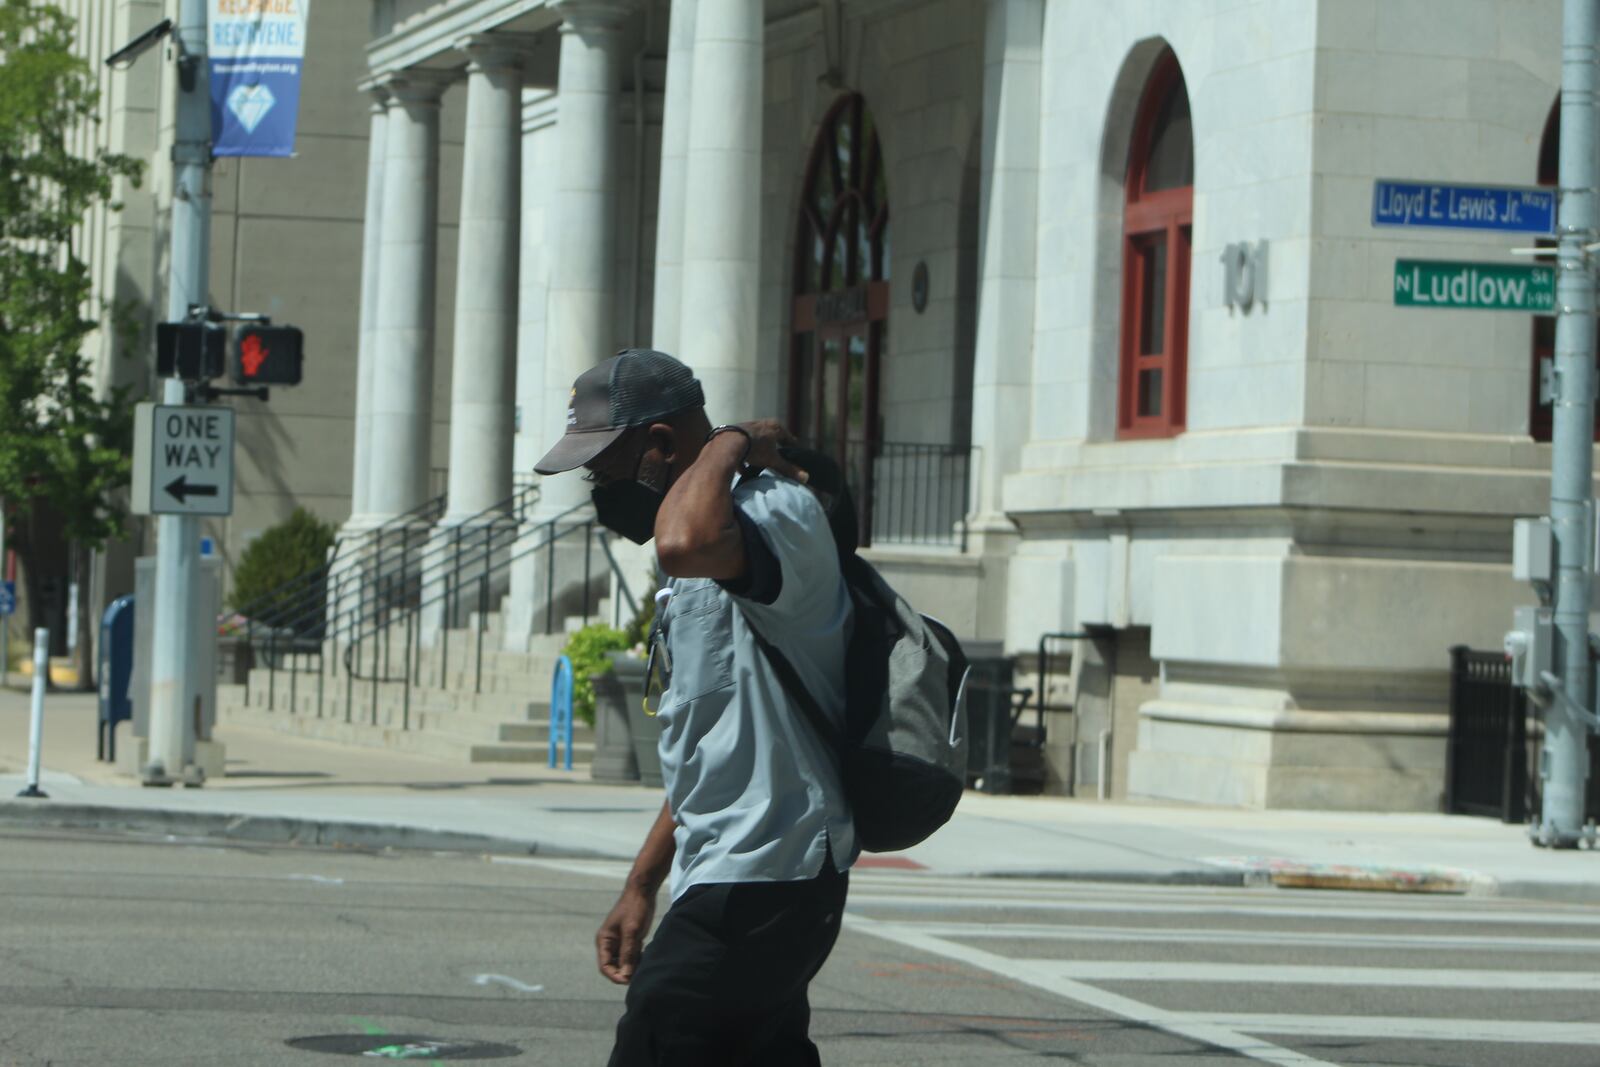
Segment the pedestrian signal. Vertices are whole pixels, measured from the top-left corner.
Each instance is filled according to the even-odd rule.
[[[229,351],[229,376],[236,385],[297,385],[302,381],[303,333],[298,327],[255,324],[244,324],[235,327]]]
[[[219,324],[201,321],[165,322],[157,324],[157,373],[159,377],[180,379],[191,382],[206,381],[223,375],[227,342],[227,331]]]

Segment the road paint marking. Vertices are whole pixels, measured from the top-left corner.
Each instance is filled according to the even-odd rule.
[[[576,860],[542,859],[525,857],[491,856],[489,862],[521,866],[532,867],[567,873],[610,879],[625,878],[631,864],[621,861],[599,860]]]
[[[868,886],[857,894],[851,886],[853,903],[921,909],[1043,910],[1083,913],[1170,914],[1263,918],[1347,919],[1364,922],[1383,920],[1436,924],[1440,923],[1569,926],[1600,926],[1600,913],[1565,913],[1463,909],[1435,910],[1327,906],[1315,907],[1284,905],[1235,905],[1216,903],[1153,903],[1126,901],[1037,900],[987,897],[965,898],[897,893],[876,893]]]
[[[543,992],[544,987],[540,985],[529,985],[510,977],[497,974],[479,974],[473,980],[473,984],[480,986],[488,986],[492,984],[503,985],[515,991],[530,994]]]
[[[287,880],[308,881],[319,884],[334,885],[345,885],[345,879],[338,877],[323,876],[314,874],[291,874],[286,876]]]
[[[896,926],[950,939],[999,939],[1104,942],[1140,942],[1277,946],[1281,947],[1318,946],[1439,950],[1524,951],[1531,950],[1555,953],[1600,953],[1600,939],[1517,937],[1481,937],[1438,935],[1381,935],[1352,932],[1304,932],[1189,928],[1093,926],[1065,927],[1036,924],[932,922],[897,922]]]
[[[1181,1020],[1250,1032],[1282,1035],[1388,1039],[1392,1040],[1459,1041],[1552,1045],[1600,1045],[1600,1024],[1455,1018],[1426,1018],[1371,1016],[1332,1016],[1277,1014],[1230,1014],[1173,1012]]]
[[[1279,1067],[1331,1067],[1335,1065],[1204,1019],[1195,1019],[1054,974],[1029,961],[1015,960],[884,922],[847,913],[844,923],[854,929],[931,954],[959,961],[1112,1014],[1210,1046],[1221,1048]]]
[[[1600,974],[1587,972],[1545,972],[1287,965],[1223,964],[1178,962],[1081,961],[1031,960],[1036,966],[1071,979],[1090,981],[1140,981],[1377,987],[1402,987],[1452,989],[1600,991]]]

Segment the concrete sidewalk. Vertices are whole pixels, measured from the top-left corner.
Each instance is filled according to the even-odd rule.
[[[112,828],[177,835],[326,844],[529,852],[541,855],[631,859],[661,804],[660,790],[592,783],[585,768],[571,773],[520,764],[466,765],[307,740],[234,725],[218,729],[227,750],[227,776],[198,789],[148,789],[95,759],[96,705],[91,694],[51,694],[47,699],[43,756],[45,800],[18,800],[27,753],[28,695],[0,690],[0,820],[13,825]],[[1274,812],[1036,797],[993,797],[969,792],[951,823],[926,843],[898,855],[863,858],[866,865],[953,875],[1018,876],[1184,884],[1267,884],[1487,893],[1600,904],[1600,854],[1591,851],[1553,852],[1531,847],[1522,828],[1487,819],[1425,814]]]

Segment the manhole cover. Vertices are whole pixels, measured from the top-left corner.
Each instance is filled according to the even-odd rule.
[[[488,1060],[520,1056],[521,1050],[511,1045],[466,1039],[443,1039],[421,1035],[399,1034],[369,1034],[365,1033],[313,1036],[290,1039],[285,1043],[290,1047],[305,1051],[382,1060],[436,1061],[445,1060]]]

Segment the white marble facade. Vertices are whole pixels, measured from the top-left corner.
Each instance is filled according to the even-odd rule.
[[[890,209],[887,324],[878,402],[883,439],[974,447],[966,550],[880,545],[873,554],[923,609],[951,619],[962,634],[1026,652],[1044,631],[1140,632],[1155,671],[1119,739],[1113,793],[1262,806],[1437,808],[1442,787],[1447,648],[1495,647],[1522,592],[1508,578],[1510,517],[1545,510],[1549,449],[1530,438],[1531,325],[1526,315],[1393,307],[1394,258],[1507,259],[1507,242],[1439,231],[1377,231],[1369,224],[1372,181],[1381,176],[1531,184],[1558,77],[1559,0],[1139,1],[1110,6],[1090,0],[456,0],[396,6],[393,29],[368,46],[374,100],[366,276],[353,526],[372,526],[423,501],[429,460],[447,441],[449,514],[462,519],[509,493],[555,433],[571,377],[624,344],[657,344],[701,370],[719,419],[786,411],[800,188],[819,123],[842,92],[860,92],[879,130]],[[1192,108],[1194,161],[1185,424],[1175,435],[1119,440],[1115,414],[1122,315],[1124,183],[1139,96],[1163,51],[1176,55]],[[452,378],[442,426],[429,293],[446,261],[438,227],[458,221]],[[1267,243],[1265,294],[1247,312],[1226,303],[1220,253],[1234,242]],[[534,628],[540,573],[515,569],[503,608],[510,641]],[[583,502],[572,479],[542,486],[542,516]],[[460,182],[460,220],[428,218],[444,181]],[[464,142],[464,178],[439,174],[439,146]]]

